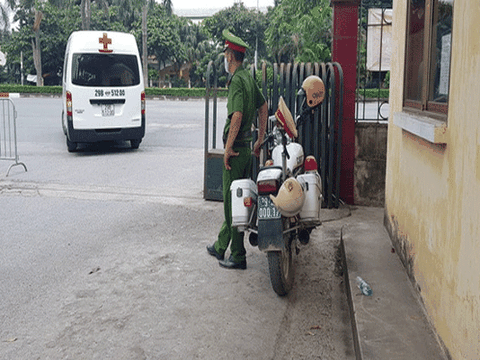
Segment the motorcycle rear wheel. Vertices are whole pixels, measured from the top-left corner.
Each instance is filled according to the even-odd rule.
[[[294,275],[293,256],[291,246],[281,251],[272,251],[267,253],[271,283],[274,290],[279,296],[284,296],[288,294],[292,287],[293,283]]]

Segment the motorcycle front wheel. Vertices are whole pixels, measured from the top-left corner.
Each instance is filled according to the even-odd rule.
[[[293,256],[291,246],[281,251],[272,251],[267,253],[271,283],[274,290],[279,296],[284,296],[288,294],[292,287],[293,283],[294,275]]]

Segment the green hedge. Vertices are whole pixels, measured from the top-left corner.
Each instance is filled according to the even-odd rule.
[[[146,88],[146,95],[155,96],[184,97],[186,98],[191,97],[205,98],[205,88]],[[54,94],[62,94],[62,86],[46,86],[40,87],[28,85],[10,85],[0,84],[0,92],[17,93],[31,93]],[[216,95],[220,97],[227,97],[227,89],[220,89]]]
[[[25,86],[19,85],[10,85],[0,84],[0,92],[17,93],[32,93],[55,94],[62,94],[62,86],[45,86],[41,87],[24,85]]]
[[[358,88],[357,93],[361,98],[370,99],[375,99],[379,98],[384,99],[388,99],[389,97],[389,89],[359,89]]]
[[[197,98],[205,98],[205,88],[146,88],[146,94],[150,96],[164,96],[190,98],[188,97]],[[62,94],[62,86],[46,86],[40,87],[28,85],[20,86],[22,85],[10,85],[0,84],[0,92],[19,93],[32,93],[55,94]],[[384,99],[388,99],[389,95],[389,89],[358,89],[357,93],[361,98],[372,99],[380,98]],[[217,95],[219,97],[227,97],[227,89],[219,89]]]

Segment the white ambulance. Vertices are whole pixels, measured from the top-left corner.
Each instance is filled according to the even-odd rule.
[[[141,61],[134,35],[110,31],[78,31],[71,34],[67,43],[63,71],[63,101],[62,124],[66,137],[68,152],[76,151],[78,143],[87,143],[114,140],[129,140],[133,149],[138,148],[145,134],[145,95]]]

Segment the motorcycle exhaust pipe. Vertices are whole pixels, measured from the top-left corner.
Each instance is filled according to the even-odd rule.
[[[299,240],[302,245],[307,245],[309,242],[310,238],[310,234],[308,230],[304,229],[303,229],[299,231],[298,236]]]

